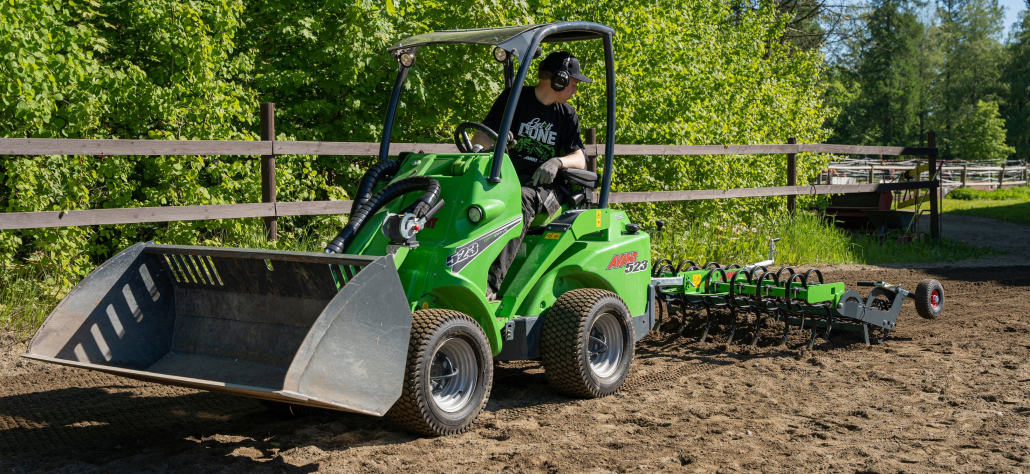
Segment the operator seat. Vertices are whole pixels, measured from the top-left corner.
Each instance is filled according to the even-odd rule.
[[[560,170],[558,174],[560,186],[568,197],[571,209],[585,209],[592,203],[594,192],[598,185],[599,177],[596,172],[585,170],[565,168]]]

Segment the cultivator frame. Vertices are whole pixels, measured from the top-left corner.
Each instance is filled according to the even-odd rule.
[[[731,325],[726,344],[732,345],[741,315],[756,314],[750,345],[756,347],[763,327],[772,321],[785,322],[780,345],[786,345],[792,325],[803,331],[808,324],[810,334],[807,349],[813,349],[819,331],[823,330],[823,338],[828,341],[833,328],[862,332],[866,346],[871,344],[871,336],[879,344],[896,328],[897,319],[906,298],[916,300],[918,313],[926,319],[937,319],[943,307],[943,290],[939,282],[930,279],[922,281],[914,293],[884,281],[860,281],[859,286],[874,288],[865,298],[858,291],[846,289],[843,282],[826,283],[820,269],[810,269],[800,272],[791,267],[781,267],[774,272],[768,268],[774,263],[775,239],[770,242],[770,259],[746,266],[735,264],[724,266],[716,262],[709,262],[702,266],[686,259],[674,268],[670,259],[662,259],[655,263],[652,272],[652,283],[658,304],[657,327],[661,328],[667,314],[670,319],[675,312],[682,313],[682,320],[676,336],[682,335],[687,326],[688,312],[704,312],[705,323],[698,341],[704,343],[708,338],[716,310],[725,310],[730,314]]]

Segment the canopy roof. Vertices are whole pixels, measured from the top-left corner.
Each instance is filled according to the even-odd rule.
[[[477,29],[438,31],[417,35],[400,40],[388,49],[390,53],[396,55],[422,46],[434,44],[480,44],[500,47],[519,57],[528,50],[533,38],[539,29],[549,26],[555,27],[557,31],[542,40],[550,43],[588,40],[601,38],[606,34],[613,34],[614,30],[603,25],[589,22],[558,22],[544,24]]]

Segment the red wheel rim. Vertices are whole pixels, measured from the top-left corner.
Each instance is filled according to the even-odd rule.
[[[932,307],[936,308],[940,306],[941,300],[941,296],[939,290],[933,290],[930,296],[930,302]]]

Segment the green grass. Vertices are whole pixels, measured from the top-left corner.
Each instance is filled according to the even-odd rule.
[[[778,265],[796,265],[852,263],[867,264],[944,262],[997,254],[998,252],[946,239],[936,242],[926,240],[904,243],[862,235],[854,235],[825,224],[818,215],[807,213],[801,213],[793,219],[786,217],[757,222],[751,225],[705,222],[692,224],[684,230],[664,232],[653,239],[653,259],[668,258],[676,263],[688,258],[701,265],[709,261],[716,261],[724,265],[732,263],[747,264],[768,259],[768,238],[778,237],[776,260]]]
[[[840,230],[824,225],[821,219],[812,214],[802,213],[793,219],[785,218],[756,222],[751,224],[710,221],[693,222],[684,229],[670,229],[652,236],[653,259],[668,258],[678,264],[681,260],[690,259],[700,265],[710,261],[715,261],[725,265],[736,263],[743,265],[767,259],[769,238],[778,238],[776,259],[778,264],[793,265],[815,262],[850,263],[854,258],[850,248],[848,235]]]
[[[1015,187],[996,189],[991,191],[987,191],[967,188],[962,188],[956,189],[950,192],[947,197],[950,199],[967,201],[990,200],[1030,200],[1030,187],[1022,186],[1020,187]]]
[[[25,267],[0,269],[0,328],[10,331],[22,336],[28,336],[42,323],[50,312],[67,292],[67,288],[59,283],[53,272]]]
[[[1030,187],[1017,187],[988,191],[981,191],[965,189],[957,189],[948,194],[947,198],[942,201],[942,212],[998,219],[1019,224],[1030,225]]]

